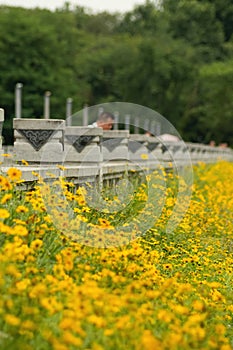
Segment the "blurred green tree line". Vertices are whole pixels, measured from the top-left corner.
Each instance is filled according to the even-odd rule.
[[[233,0],[164,0],[150,1],[146,0],[144,4],[135,6],[131,11],[123,14],[106,12],[94,13],[88,9],[80,6],[72,7],[66,2],[62,8],[52,11],[41,9],[27,9],[16,7],[0,6],[0,107],[5,109],[5,119],[3,133],[6,145],[12,143],[12,121],[14,117],[14,106],[15,85],[19,82],[23,84],[22,116],[26,118],[41,118],[43,113],[43,97],[46,90],[51,91],[51,118],[65,118],[66,100],[70,96],[73,100],[73,112],[81,110],[85,104],[92,105],[107,102],[129,102],[142,105],[157,111],[172,123],[186,141],[209,143],[212,139],[217,143],[225,142],[233,146],[233,24]]]

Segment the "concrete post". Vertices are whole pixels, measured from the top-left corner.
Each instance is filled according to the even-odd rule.
[[[147,119],[145,119],[144,122],[144,132],[148,132],[146,131],[150,132],[149,127],[150,129],[149,123],[151,122]]]
[[[46,91],[44,97],[44,119],[50,119],[50,99],[51,93],[50,91]]]
[[[120,112],[116,111],[114,113],[114,125],[113,129],[116,130],[118,130],[119,118],[119,113]]]
[[[88,105],[85,105],[83,111],[83,126],[88,126]]]
[[[72,105],[73,99],[71,98],[67,98],[66,103],[66,124],[67,126],[71,126],[72,122],[71,124],[71,118],[70,118],[72,114]]]
[[[135,117],[134,122],[134,134],[138,134],[139,132],[139,117]]]
[[[15,87],[15,118],[21,118],[22,112],[22,90],[23,84],[21,83],[17,83]]]
[[[2,130],[4,119],[4,109],[0,108],[0,138],[2,134]]]
[[[125,130],[130,130],[130,115],[128,114],[126,115],[125,116]]]
[[[98,116],[99,116],[104,112],[104,108],[103,107],[99,107],[98,110]]]
[[[158,123],[156,125],[155,131],[155,135],[158,136],[161,134],[161,125],[162,124]]]

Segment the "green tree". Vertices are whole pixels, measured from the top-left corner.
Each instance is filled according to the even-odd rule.
[[[232,146],[233,144],[232,126],[233,122],[233,116],[232,112],[233,108],[233,101],[232,97],[233,91],[233,61],[229,60],[228,62],[215,62],[210,65],[201,66],[195,92],[193,96],[192,105],[187,112],[185,117],[183,120],[183,128],[186,135],[193,141],[208,142],[214,139],[217,143],[226,142]]]
[[[173,37],[183,39],[192,44],[196,49],[198,62],[209,62],[221,58],[222,52],[222,46],[224,42],[224,31],[222,22],[216,17],[216,10],[214,2],[191,0],[179,0],[175,1],[171,0],[163,0],[164,11],[169,15],[170,30]]]

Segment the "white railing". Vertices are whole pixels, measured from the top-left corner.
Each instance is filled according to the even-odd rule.
[[[157,137],[153,137],[139,134],[130,134],[128,130],[120,130],[104,131],[100,128],[93,128],[77,126],[66,126],[65,120],[55,119],[27,119],[15,118],[13,122],[15,142],[13,148],[3,149],[0,144],[1,153],[11,153],[11,157],[1,157],[2,162],[1,167],[2,172],[13,166],[18,167],[22,172],[23,179],[29,184],[37,179],[34,173],[38,173],[46,180],[51,179],[51,173],[55,176],[63,176],[77,184],[88,182],[118,179],[125,173],[150,171],[161,166],[166,169],[188,166],[199,162],[214,163],[220,160],[233,161],[233,150],[229,148],[218,147],[194,143],[186,143],[182,141],[163,141]],[[3,111],[0,115],[0,122],[3,122]],[[26,161],[28,165],[21,161]]]

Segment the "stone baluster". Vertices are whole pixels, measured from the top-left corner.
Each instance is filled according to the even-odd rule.
[[[129,145],[128,143],[129,150],[129,154],[130,166],[131,168],[135,167],[135,170],[139,170],[139,168],[143,169],[148,169],[149,165],[150,152],[149,151],[147,147],[148,143],[148,136],[139,134],[131,134],[129,137]]]
[[[15,137],[14,148],[15,160],[20,161],[23,159],[30,163],[35,164],[43,164],[47,163],[50,164],[63,163],[64,151],[64,137],[65,121],[60,119],[13,119],[14,137]]]
[[[129,155],[128,154],[128,147],[129,131],[127,130],[106,130],[108,131],[103,131],[102,148],[103,156],[103,160],[106,161],[128,160]]]
[[[101,140],[103,133],[102,128],[95,128],[76,126],[71,126],[65,128],[65,143],[64,156],[65,162],[64,162],[66,169],[65,173],[67,178],[74,178],[74,182],[78,184],[80,183],[89,182],[93,183],[98,177],[98,181],[102,184],[102,164],[103,158],[101,150]]]

